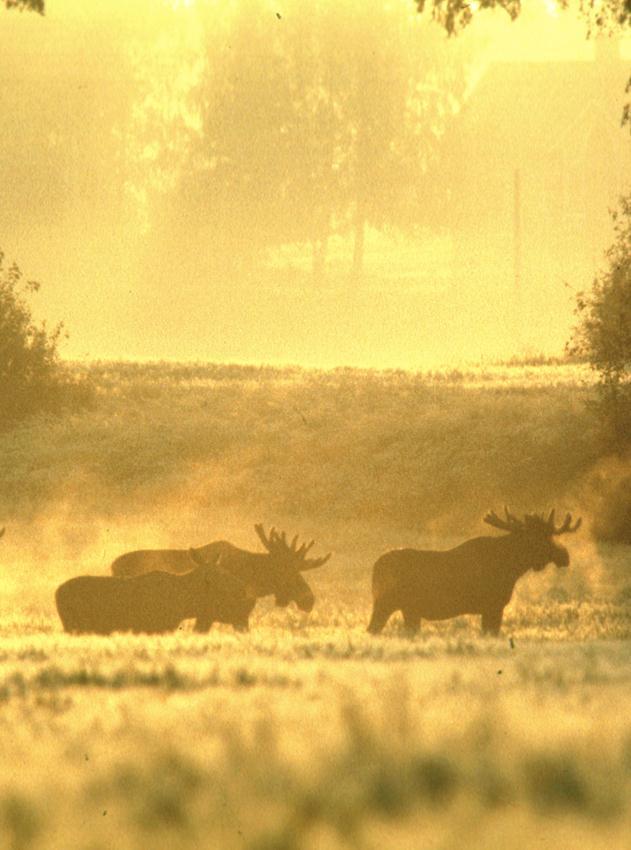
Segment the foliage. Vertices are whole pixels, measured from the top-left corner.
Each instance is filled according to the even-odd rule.
[[[597,399],[592,404],[600,424],[606,454],[614,453],[623,459],[596,469],[591,477],[591,486],[596,496],[594,515],[594,533],[600,539],[627,543],[631,541],[631,477],[624,459],[631,449],[631,194],[621,198],[618,210],[614,212],[615,239],[606,254],[606,267],[594,281],[590,293],[578,293],[576,313],[580,322],[575,328],[572,342],[568,347],[573,353],[586,358],[598,376]]]
[[[58,346],[63,329],[62,323],[49,331],[45,323],[35,325],[28,302],[28,297],[39,289],[39,284],[33,281],[25,281],[19,267],[14,263],[8,267],[4,267],[4,255],[0,250],[0,386],[2,390],[2,405],[0,409],[0,428],[11,424],[39,411],[56,410],[66,405],[76,405],[86,400],[89,394],[86,382],[78,383],[72,380],[58,359]]]
[[[20,11],[27,10],[36,12],[43,15],[45,11],[45,0],[4,0],[4,4],[7,9],[17,9]]]
[[[311,243],[314,253],[314,271],[322,272],[329,237],[355,230],[357,263],[361,265],[364,226],[412,226],[423,206],[418,185],[465,84],[461,44],[446,47],[444,33],[416,14],[403,2],[382,6],[360,6],[353,0],[337,4],[320,1],[282,16],[268,0],[252,0],[229,9],[190,10],[196,17],[196,40],[178,19],[170,27],[171,39],[157,38],[155,49],[138,58],[137,77],[142,94],[135,112],[137,165],[149,166],[146,174],[140,167],[138,184],[153,183],[156,220],[164,220],[164,192],[170,192],[174,207],[173,221],[164,222],[165,229],[182,228],[184,245],[197,230],[211,254],[245,258],[272,246],[289,242]],[[169,56],[177,54],[180,73],[173,72]]]
[[[479,0],[475,3],[471,3],[466,0],[415,0],[419,12],[428,11],[432,18],[440,24],[450,34],[456,33],[472,22],[481,11],[488,9],[503,9],[514,21],[520,14],[524,0]],[[579,10],[592,32],[601,31],[610,31],[627,26],[631,18],[631,0],[579,0]],[[571,6],[570,0],[557,0],[557,6],[563,10]]]
[[[514,20],[520,13],[523,0],[480,0],[475,7],[466,0],[416,0],[416,5],[420,13],[430,8],[432,17],[451,33],[471,22],[477,10],[503,8]],[[625,26],[631,17],[631,2],[627,0],[607,0],[598,3],[593,0],[580,0],[580,7],[583,14],[592,19],[598,27]],[[26,9],[45,14],[45,0],[4,0],[6,8]],[[568,0],[560,0],[559,5],[563,8],[568,5]]]
[[[482,0],[474,4],[464,0],[416,0],[416,6],[421,13],[428,10],[433,20],[437,22],[451,35],[462,29],[472,22],[479,11],[487,9],[503,8],[513,20],[519,16],[522,4],[521,0]]]
[[[631,545],[631,475],[626,464],[618,465],[612,464],[611,460],[606,460],[589,476],[589,484],[593,489],[595,500],[593,528],[594,535],[598,540]]]
[[[599,376],[599,398],[598,410],[605,428],[605,438],[612,448],[619,452],[624,451],[631,441],[631,195],[622,198],[618,210],[614,213],[615,239],[606,254],[607,266],[594,281],[592,289],[589,293],[579,293],[577,300],[577,313],[579,320],[570,349],[574,353],[585,357]]]
[[[631,21],[631,4],[630,0],[584,0],[580,0],[579,7],[583,15],[588,21],[593,30],[611,31],[628,26]],[[562,6],[568,6],[568,0],[564,0]]]

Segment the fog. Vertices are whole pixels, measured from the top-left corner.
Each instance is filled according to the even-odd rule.
[[[81,2],[49,0],[45,17],[4,11],[0,17],[0,94],[3,128],[0,138],[0,249],[43,286],[33,305],[36,315],[69,330],[61,352],[70,359],[180,359],[414,368],[452,361],[490,359],[537,353],[560,354],[570,332],[575,294],[590,284],[610,237],[609,209],[627,186],[631,172],[627,129],[620,129],[629,46],[616,40],[586,41],[584,24],[552,3],[531,2],[515,24],[503,13],[484,13],[460,36],[449,39],[403,0],[368,8],[357,0],[303,4],[250,0],[229,4],[205,2]]]

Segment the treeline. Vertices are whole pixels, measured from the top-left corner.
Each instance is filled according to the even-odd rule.
[[[321,0],[305,7],[260,0],[230,5],[197,5],[171,13],[170,36],[147,40],[136,53],[134,67],[135,115],[128,139],[128,157],[134,167],[133,178],[158,246],[168,237],[185,262],[188,251],[217,267],[227,264],[247,273],[265,250],[286,243],[306,243],[312,247],[314,277],[320,279],[325,271],[328,242],[333,235],[351,235],[354,248],[348,270],[356,277],[363,272],[365,227],[409,230],[429,222],[435,197],[430,198],[426,180],[440,139],[465,91],[470,40],[448,40],[443,29],[420,15],[410,2],[365,5],[355,0],[332,4]]]
[[[311,247],[315,277],[324,276],[329,240],[336,235],[351,237],[354,252],[348,259],[349,274],[360,276],[364,260],[364,238],[367,227],[407,232],[432,223],[435,206],[446,200],[431,168],[440,140],[465,93],[476,42],[473,34],[449,40],[444,28],[419,14],[411,1],[367,5],[355,0],[301,4],[253,0],[231,4],[160,4],[147,0],[123,11],[107,5],[85,17],[69,4],[56,7],[56,28],[47,19],[28,15],[28,28],[18,28],[15,14],[2,23],[16,32],[6,43],[7,104],[0,178],[6,181],[5,218],[0,213],[0,230],[11,235],[17,213],[45,230],[62,224],[65,232],[92,230],[115,251],[121,239],[140,252],[145,265],[160,275],[165,246],[169,268],[191,269],[191,259],[214,272],[247,272],[257,267],[266,251],[291,242]]]

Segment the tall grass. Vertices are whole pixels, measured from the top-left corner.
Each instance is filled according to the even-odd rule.
[[[509,850],[531,847],[534,835],[552,836],[561,846],[622,847],[631,819],[631,738],[627,694],[631,678],[625,643],[554,641],[564,633],[550,625],[547,641],[440,637],[427,639],[371,638],[355,629],[304,628],[293,633],[257,624],[247,636],[216,630],[206,637],[187,632],[165,637],[67,637],[56,629],[44,635],[26,618],[14,634],[0,639],[0,743],[4,757],[0,777],[0,828],[8,846],[48,850],[59,847],[116,848],[356,848],[426,846],[487,848],[491,839]]]
[[[574,507],[581,479],[601,451],[583,401],[591,390],[582,381],[580,367],[562,365],[424,373],[313,370],[218,366],[98,364],[88,369],[99,400],[92,410],[57,419],[42,417],[18,430],[0,436],[0,513],[9,518],[32,517],[63,501],[74,502],[79,514],[128,515],[174,503],[210,513],[229,506],[255,518],[301,520],[319,526],[338,523],[382,524],[409,529],[468,530],[488,507],[508,502],[516,509],[541,509],[556,502]]]

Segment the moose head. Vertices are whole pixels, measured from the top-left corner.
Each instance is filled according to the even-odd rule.
[[[570,560],[568,550],[552,538],[563,534],[576,532],[580,527],[582,521],[579,517],[573,525],[571,514],[567,514],[561,525],[557,526],[555,522],[555,509],[551,510],[547,518],[540,514],[526,514],[522,520],[517,518],[504,507],[505,519],[500,518],[494,511],[489,512],[483,519],[490,526],[509,532],[522,547],[524,559],[534,571],[541,571],[548,563],[552,562],[558,567],[568,567]]]
[[[319,558],[307,558],[307,554],[313,546],[315,541],[298,545],[298,535],[289,543],[285,532],[278,533],[273,527],[267,536],[261,524],[255,524],[255,530],[269,556],[270,571],[274,577],[276,606],[287,606],[291,601],[295,601],[299,608],[307,613],[311,611],[315,602],[312,590],[302,576],[302,572],[320,567],[330,559],[331,553]]]

